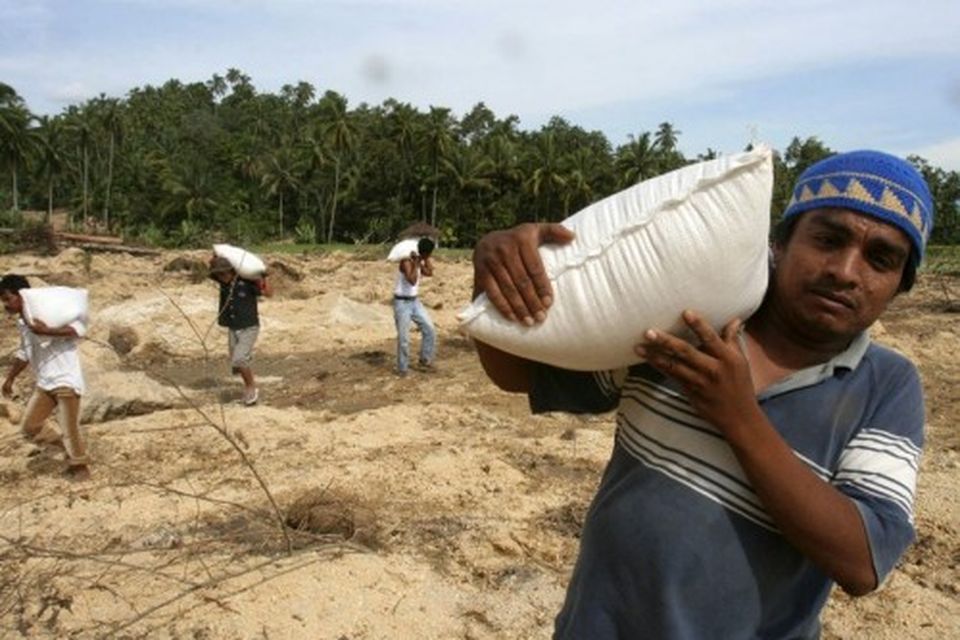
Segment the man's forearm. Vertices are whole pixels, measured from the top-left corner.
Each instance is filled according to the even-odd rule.
[[[78,334],[74,328],[68,325],[60,328],[42,327],[30,326],[34,334],[52,337],[58,337],[77,338]]]
[[[784,536],[851,595],[861,595],[876,589],[877,581],[864,524],[857,508],[851,499],[817,476],[792,450],[758,408],[751,424],[727,434],[727,439],[758,496]]]
[[[9,370],[5,380],[5,384],[12,384],[19,375],[26,367],[28,363],[20,359],[16,359]]]

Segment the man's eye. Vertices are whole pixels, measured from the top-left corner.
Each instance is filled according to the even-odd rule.
[[[836,236],[832,235],[819,235],[814,237],[815,242],[821,246],[828,247],[835,247],[840,245],[841,239]]]
[[[886,255],[879,255],[871,257],[871,261],[875,268],[882,271],[889,271],[899,267],[898,260],[892,256]]]

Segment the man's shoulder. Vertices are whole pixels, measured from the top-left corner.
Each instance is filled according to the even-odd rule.
[[[906,355],[889,346],[871,342],[858,368],[859,372],[858,378],[867,380],[871,389],[880,397],[889,397],[907,391],[922,395],[922,383],[919,371],[914,362]]]
[[[906,371],[916,371],[916,364],[906,355],[890,346],[871,341],[863,357],[876,367],[883,369]]]

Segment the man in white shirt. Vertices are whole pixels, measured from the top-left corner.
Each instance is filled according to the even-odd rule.
[[[395,277],[393,304],[395,321],[397,330],[397,374],[401,377],[406,377],[409,367],[409,351],[410,347],[409,332],[411,323],[417,324],[422,338],[419,354],[418,370],[430,373],[435,370],[434,360],[436,353],[436,331],[428,312],[417,296],[421,276],[433,276],[432,253],[436,244],[429,238],[421,238],[418,243],[418,250],[400,261]]]
[[[81,397],[84,391],[84,381],[79,356],[77,341],[85,335],[87,327],[84,321],[78,320],[59,328],[51,328],[37,318],[28,323],[23,315],[23,300],[19,291],[30,287],[27,278],[13,274],[0,277],[0,301],[9,313],[19,315],[17,325],[21,335],[21,342],[14,361],[2,386],[3,395],[12,396],[14,380],[30,364],[36,377],[36,385],[21,422],[21,431],[28,440],[34,441],[42,430],[46,420],[56,408],[66,454],[67,467],[65,474],[71,478],[81,480],[89,477],[89,461],[79,423]]]

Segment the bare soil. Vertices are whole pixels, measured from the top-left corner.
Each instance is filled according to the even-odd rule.
[[[394,265],[337,253],[317,257],[273,256],[277,295],[261,304],[262,326],[255,365],[262,401],[252,409],[240,405],[240,382],[227,370],[225,335],[214,323],[217,290],[191,266],[207,257],[202,251],[143,258],[68,250],[53,258],[22,254],[0,257],[1,271],[26,273],[34,282],[88,287],[93,307],[91,335],[81,348],[90,391],[84,398],[85,428],[95,461],[91,480],[77,483],[63,477],[60,451],[32,448],[22,441],[15,425],[33,381],[26,372],[17,383],[20,399],[0,404],[0,636],[51,638],[510,638],[549,638],[575,556],[582,519],[612,446],[612,417],[530,416],[525,398],[503,393],[486,380],[468,340],[457,332],[455,315],[469,297],[471,269],[467,261],[443,261],[421,288],[440,334],[438,372],[395,376],[394,329],[389,303]],[[877,594],[857,599],[834,593],[824,616],[825,638],[936,639],[955,637],[960,624],[960,436],[955,427],[960,411],[960,321],[956,302],[931,275],[899,300],[874,330],[875,338],[911,356],[921,369],[927,392],[928,434],[917,504],[918,541]],[[0,333],[0,364],[8,365],[18,337],[9,317]]]

